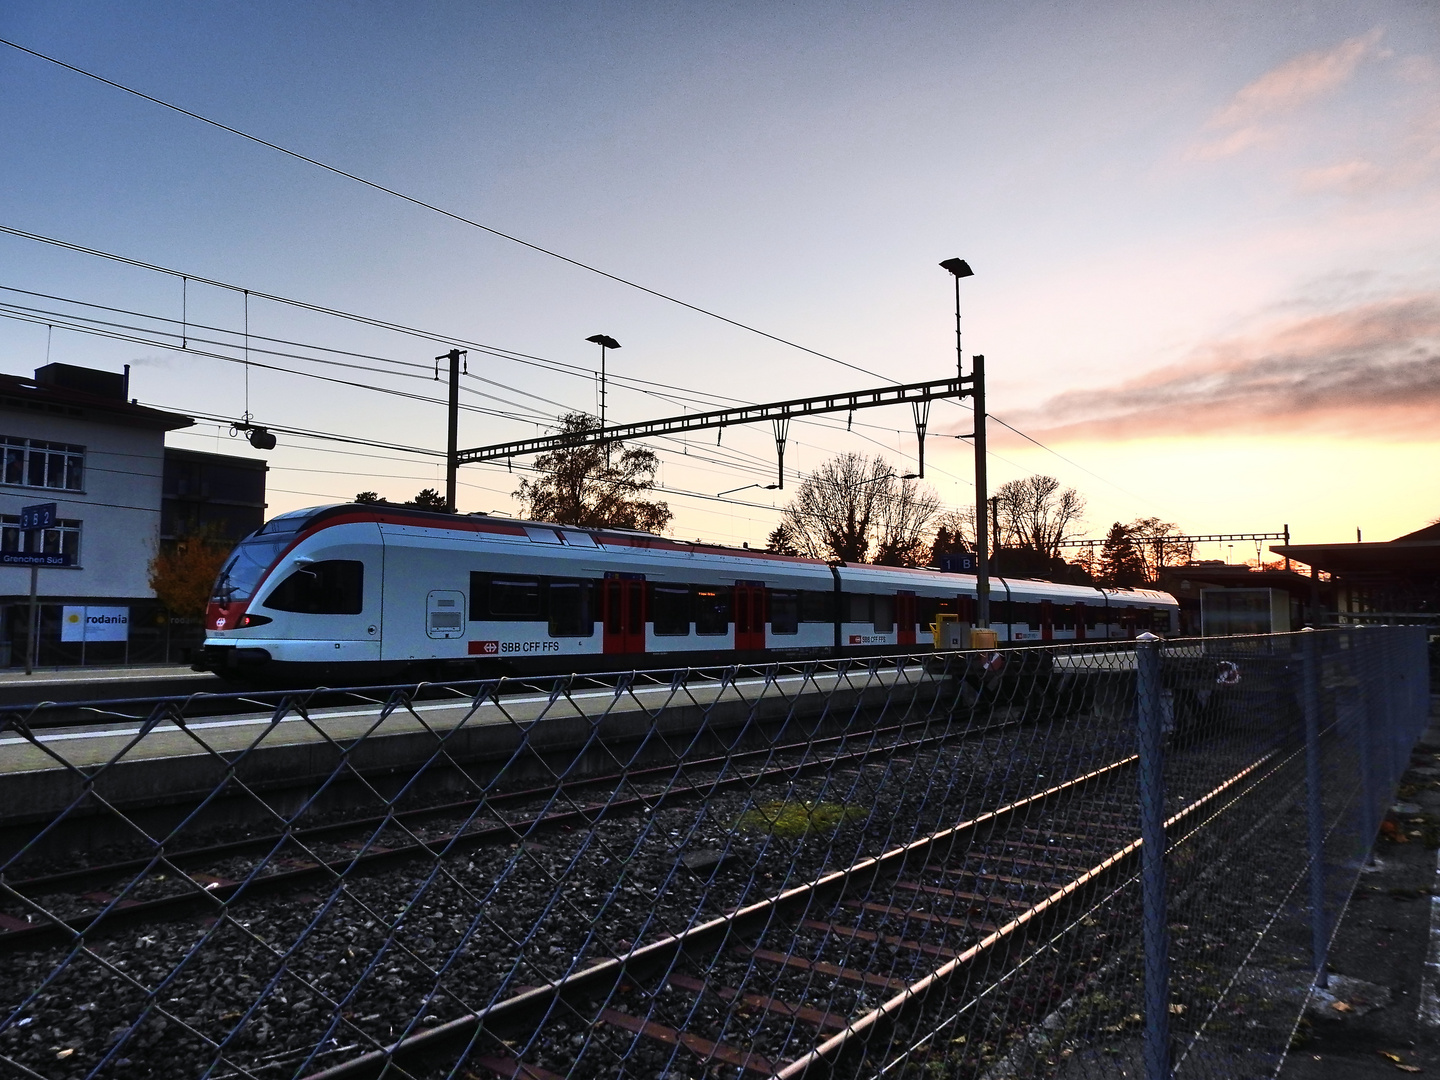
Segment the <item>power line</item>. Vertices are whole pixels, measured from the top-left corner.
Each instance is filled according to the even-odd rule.
[[[602,277],[779,343],[878,378],[884,378],[874,372],[657,290],[462,215],[241,130],[74,65],[0,37],[0,42],[17,50],[264,147],[463,224],[470,226]]]
[[[443,401],[418,394],[283,367],[192,348],[109,330],[48,320],[42,317],[26,315],[0,309],[0,317],[34,325],[58,325],[73,332],[195,355],[355,388],[426,403],[444,405]],[[536,414],[526,417],[473,405],[461,405],[465,411],[528,423],[535,423],[537,419],[548,423],[549,418]]]
[[[432,365],[383,357],[251,334],[248,351],[266,355],[377,374],[432,381]],[[189,352],[200,352],[189,347],[191,342],[221,347],[242,348],[234,342],[196,336],[190,329],[202,329],[239,338],[241,333],[224,328],[192,323],[187,324],[183,333],[156,329],[81,315],[7,302],[0,302],[0,307],[41,317],[51,326],[53,320],[70,320],[172,339],[170,347]],[[389,371],[351,362],[263,348],[252,344],[256,340],[287,344],[342,355],[374,360],[414,369],[410,371]],[[62,297],[55,297],[1,285],[2,290],[51,299],[68,304],[132,316],[162,323],[179,324],[179,320]],[[520,394],[563,409],[568,406],[536,394],[476,376],[471,376],[487,384],[514,390]],[[517,402],[467,386],[467,392],[523,410],[529,407]],[[534,419],[549,420],[545,414],[531,412]],[[80,327],[69,325],[61,327],[83,333]]]
[[[444,459],[445,455],[443,451],[422,448],[326,432],[267,423],[263,425],[267,430],[288,435],[399,451]],[[148,402],[140,402],[147,407],[179,413],[223,425],[235,423],[232,418],[204,411],[180,408]],[[402,461],[407,459],[386,459]]]
[[[470,340],[460,335],[449,335],[225,282],[184,271],[0,224],[0,233],[177,278],[185,283],[194,282],[345,320],[434,343],[458,345],[491,357],[589,380],[595,377],[591,368]],[[701,404],[711,408],[715,402],[754,404],[743,399],[631,376],[613,375],[608,381],[640,393],[685,405]],[[897,429],[857,420],[852,426],[901,433]],[[681,401],[647,387],[667,389],[689,396],[689,401]],[[140,315],[145,318],[175,323],[174,318]],[[822,427],[834,427],[826,421],[803,421]],[[892,378],[876,375],[885,382],[896,383]],[[68,301],[103,308],[83,301]],[[546,401],[562,408],[569,407]]]
[[[499,359],[563,372],[586,378],[594,376],[588,369],[558,361],[552,361],[511,350],[470,341],[458,336],[446,336],[388,321],[281,296],[256,290],[247,290],[242,287],[138,260],[7,226],[0,225],[0,232],[96,257],[115,261],[128,265],[216,287],[238,292],[247,292],[250,296],[364,324],[376,328],[419,337],[429,341],[444,344],[459,344]],[[257,142],[370,186],[473,225],[519,243],[581,267],[686,307],[800,350],[893,384],[898,383],[895,379],[784,339],[740,322],[663,294],[539,247],[455,215],[439,208],[388,189],[326,165],[253,137],[144,94],[44,55],[25,48],[5,39],[0,39],[0,44],[9,45],[20,50],[141,97]],[[1002,420],[992,412],[988,417],[1074,467],[1098,479],[1130,497],[1147,503],[1150,499],[1132,492],[1069,458]],[[743,399],[738,399],[723,395],[714,395],[661,383],[629,377],[616,376],[610,380],[664,387],[700,397],[743,403]],[[663,397],[668,395],[655,394],[639,385],[630,387],[638,392]],[[989,454],[1017,468],[1022,467],[997,455]],[[567,407],[547,400],[547,403],[563,408]],[[518,391],[529,396],[539,397],[524,391]],[[965,408],[960,402],[954,402],[957,406]],[[829,423],[816,425],[830,427]],[[864,425],[872,428],[879,425]]]

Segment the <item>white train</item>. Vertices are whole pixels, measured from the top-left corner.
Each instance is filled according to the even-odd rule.
[[[586,529],[478,515],[456,516],[382,505],[349,504],[305,509],[277,516],[237,546],[219,575],[207,613],[203,666],[235,678],[300,677],[355,684],[373,680],[682,666],[914,651],[931,647],[930,626],[941,611],[974,618],[976,586],[973,575],[867,565],[841,565],[624,531]],[[1002,642],[1024,643],[1133,637],[1138,631],[1175,632],[1178,604],[1169,594],[996,578],[992,582],[992,625]]]

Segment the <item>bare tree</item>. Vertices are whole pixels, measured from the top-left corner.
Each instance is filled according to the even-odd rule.
[[[897,480],[893,477],[876,485],[885,487],[884,497],[880,502],[876,549],[873,562],[893,566],[919,566],[928,560],[929,548],[925,541],[932,523],[940,509],[939,495],[932,489],[919,487],[914,479]]]
[[[832,558],[847,562],[866,562],[870,552],[873,525],[877,517],[884,478],[894,472],[883,458],[847,453],[826,461],[805,480],[783,513],[783,523],[788,526],[796,547],[808,557],[825,559]]]
[[[937,563],[942,555],[967,553],[975,551],[975,509],[972,505],[944,512],[936,518],[936,529],[929,559],[929,563]]]
[[[1059,558],[1059,543],[1071,538],[1083,515],[1086,505],[1083,497],[1074,488],[1063,488],[1056,478],[1038,474],[1025,479],[1008,481],[996,490],[996,517],[1002,545],[1026,550],[1045,559]]]
[[[1183,533],[1177,524],[1162,521],[1154,517],[1135,519],[1125,527],[1143,568],[1144,580],[1152,583],[1158,581],[1160,571],[1165,567],[1188,564],[1193,556],[1193,543],[1174,539]]]
[[[939,509],[939,497],[930,489],[899,479],[892,465],[882,457],[849,453],[827,460],[803,482],[784,512],[782,524],[794,549],[810,557],[855,562],[884,562],[891,565],[916,565],[927,557],[928,531]]]

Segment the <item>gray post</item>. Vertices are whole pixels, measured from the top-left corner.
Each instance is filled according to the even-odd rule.
[[[972,359],[974,415],[974,454],[976,501],[977,606],[977,623],[984,629],[991,628],[989,562],[987,527],[986,421],[984,356],[976,354]]]
[[[32,563],[30,573],[30,583],[28,625],[28,639],[26,645],[26,661],[25,672],[27,676],[32,674],[38,655],[38,611],[37,602],[38,580],[38,567]]]
[[[1371,733],[1367,712],[1362,701],[1357,700],[1359,695],[1356,688],[1348,687],[1346,693],[1357,729],[1356,734],[1362,805],[1359,826],[1361,830],[1361,841],[1366,851],[1362,861],[1367,865],[1372,861],[1375,841],[1379,826],[1376,817],[1379,808],[1376,804],[1371,757]]]
[[[1321,759],[1319,741],[1320,715],[1320,672],[1318,635],[1313,629],[1302,632],[1302,684],[1301,691],[1305,736],[1308,843],[1310,863],[1310,896],[1312,943],[1312,957],[1315,973],[1315,986],[1326,986],[1325,959],[1327,948],[1326,920],[1324,905],[1325,893],[1324,826],[1321,793]]]
[[[452,513],[457,512],[457,466],[459,387],[461,350],[453,349],[440,359],[449,359],[449,389],[447,415],[446,500],[446,509]]]
[[[1136,639],[1138,757],[1139,761],[1144,977],[1145,1014],[1144,1061],[1146,1080],[1166,1080],[1170,1077],[1168,925],[1166,897],[1164,799],[1164,728],[1159,637],[1147,632]]]

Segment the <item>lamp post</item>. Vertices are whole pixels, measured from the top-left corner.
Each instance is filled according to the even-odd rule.
[[[990,628],[989,581],[988,503],[986,468],[986,416],[983,355],[976,355],[973,360],[974,437],[975,483],[976,491],[977,623],[984,629]],[[959,283],[962,278],[973,276],[973,271],[964,259],[950,258],[938,264],[955,278],[955,303],[957,374],[963,378],[963,359]]]
[[[599,408],[600,430],[604,431],[606,418],[606,354],[608,349],[617,349],[621,346],[614,338],[603,334],[598,334],[588,337],[586,341],[600,345],[601,353]]]

